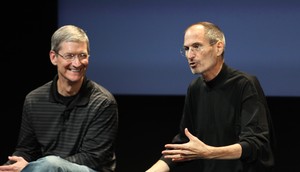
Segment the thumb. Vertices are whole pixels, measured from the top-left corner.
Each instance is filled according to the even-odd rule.
[[[185,134],[189,139],[189,140],[193,139],[195,136],[192,135],[186,127],[185,129],[184,132],[185,130]]]
[[[21,157],[15,156],[9,156],[8,159],[12,161],[18,161],[20,158]]]

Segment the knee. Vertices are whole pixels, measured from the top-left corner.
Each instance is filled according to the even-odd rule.
[[[61,164],[60,163],[63,159],[57,156],[51,155],[49,156],[45,156],[47,157],[42,158],[42,162],[46,164],[50,164],[48,165],[53,166],[51,165],[56,166],[57,164]]]
[[[63,159],[57,156],[47,156],[42,158],[41,158],[36,161],[31,162],[21,171],[24,172],[39,172],[43,171],[54,172],[62,171],[61,167],[60,166],[61,162]]]
[[[63,159],[57,156],[49,155],[51,156],[48,156],[44,157],[37,161],[37,163],[39,167],[39,168],[44,169],[58,169],[62,168],[60,167],[62,163]]]

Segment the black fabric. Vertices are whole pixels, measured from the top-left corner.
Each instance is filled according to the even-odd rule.
[[[118,117],[117,102],[111,93],[101,86],[90,80],[85,79],[79,92],[66,106],[62,100],[58,95],[56,82],[58,77],[56,75],[53,80],[34,90],[27,95],[24,103],[20,133],[16,151],[12,154],[24,157],[28,161],[33,161],[41,157],[48,155],[57,155],[71,162],[87,166],[95,170],[102,171],[114,171],[116,161],[115,152],[115,145],[118,126]]]
[[[184,128],[188,128],[191,133],[207,144],[213,146],[223,146],[240,143],[242,147],[242,158],[234,160],[205,160],[203,159],[197,160],[197,169],[194,171],[209,172],[265,172],[272,169],[274,162],[274,158],[271,144],[275,141],[272,121],[264,94],[259,82],[256,77],[231,68],[224,63],[222,69],[217,77],[207,83],[200,77],[190,83],[185,100],[183,115],[181,121],[179,134],[174,137],[172,143],[186,143],[188,140],[184,133]],[[166,159],[162,155],[161,159],[168,163],[171,168],[175,168],[178,164],[182,165],[185,163],[175,163]]]

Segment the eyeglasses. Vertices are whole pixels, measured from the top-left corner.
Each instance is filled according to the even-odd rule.
[[[60,56],[67,61],[72,62],[70,61],[74,61],[76,57],[77,57],[79,61],[86,59],[90,56],[89,55],[84,53],[74,54],[70,53],[63,55],[60,54],[56,52],[55,53]]]
[[[182,56],[186,57],[186,53],[187,54],[189,50],[195,53],[199,52],[203,50],[203,45],[198,44],[194,44],[190,47],[185,46],[181,48],[180,47],[180,52]]]
[[[186,57],[187,54],[189,50],[193,52],[193,53],[197,53],[202,51],[203,50],[205,46],[202,46],[204,45],[197,43],[192,44],[189,48],[188,46],[183,46],[185,47],[180,48],[180,52],[182,56]],[[215,40],[211,42],[210,45],[211,46],[217,43],[219,41]]]

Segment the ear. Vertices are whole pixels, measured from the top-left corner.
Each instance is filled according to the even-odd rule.
[[[56,54],[52,49],[49,53],[50,60],[52,64],[56,66],[57,64],[57,58]]]
[[[221,56],[222,52],[223,54],[224,48],[224,43],[222,41],[218,41],[216,44],[217,52],[217,56]]]

